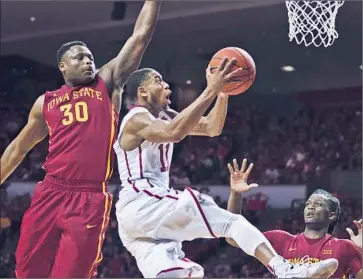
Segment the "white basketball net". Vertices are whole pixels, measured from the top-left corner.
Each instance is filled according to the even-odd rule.
[[[317,47],[322,45],[325,47],[331,46],[338,37],[338,33],[335,29],[335,21],[338,10],[344,3],[344,1],[285,1],[288,10],[289,24],[289,37],[291,42],[294,38],[298,44],[304,43],[306,47],[312,44]]]

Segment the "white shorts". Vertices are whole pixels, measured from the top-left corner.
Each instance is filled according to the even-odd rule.
[[[149,184],[138,181],[134,187],[126,187],[121,190],[119,200],[116,205],[116,213],[121,241],[129,251],[136,259],[138,267],[145,278],[154,278],[161,273],[179,269],[184,271],[193,277],[199,278],[203,277],[203,269],[197,264],[186,259],[181,249],[181,241],[189,241],[198,238],[214,238],[223,237],[231,222],[239,216],[218,207],[212,197],[186,187],[183,192],[156,187],[150,188]]]

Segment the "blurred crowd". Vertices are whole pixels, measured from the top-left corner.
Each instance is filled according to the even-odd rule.
[[[247,255],[239,249],[229,246],[224,239],[201,239],[190,242],[184,242],[183,249],[188,258],[200,264],[205,268],[205,278],[249,278],[253,277],[266,278],[272,278],[270,272],[255,259]],[[14,278],[14,273],[15,259],[14,255],[19,235],[20,222],[24,212],[30,203],[30,195],[18,196],[14,198],[8,198],[6,190],[1,190],[1,222],[0,245],[0,277],[5,278]],[[142,278],[142,274],[138,271],[135,260],[123,246],[118,236],[116,218],[113,205],[111,215],[110,226],[105,238],[103,249],[104,258],[98,270],[98,277],[103,278]],[[243,203],[242,213],[250,222],[259,227],[263,231],[269,229],[280,229],[288,231],[294,234],[301,233],[304,229],[303,210],[304,202],[292,204],[291,209],[286,211],[281,217],[273,222],[273,225],[266,228],[259,226],[261,219],[268,218],[268,210],[265,208],[257,209],[249,206],[249,200],[244,200]],[[348,199],[341,200],[342,211],[339,223],[337,225],[337,236],[343,238],[349,238],[344,228],[353,226],[352,220],[361,218],[362,213],[361,210],[362,206],[361,201],[356,201]],[[226,208],[226,201],[222,201],[219,197],[215,197],[216,202],[222,207]],[[198,189],[204,192],[208,192],[208,188]],[[118,200],[115,192],[114,199],[114,203]]]
[[[213,138],[199,137],[188,137],[180,143],[174,155],[171,171],[171,180],[173,185],[183,185],[204,183],[210,185],[227,183],[228,178],[228,171],[225,165],[234,157],[240,159],[245,156],[251,161],[255,163],[255,167],[252,178],[262,184],[297,184],[306,183],[310,176],[319,176],[325,169],[354,170],[361,170],[361,144],[362,140],[361,129],[362,124],[361,107],[349,107],[301,108],[294,117],[275,117],[265,112],[262,108],[256,107],[229,110],[225,127],[221,136]],[[26,122],[29,108],[16,107],[3,105],[0,109],[0,154],[4,151],[6,147],[19,132]],[[27,156],[10,178],[16,180],[40,180],[44,175],[42,167],[49,148],[47,139],[37,145]],[[119,182],[116,164],[113,182]]]
[[[227,183],[228,175],[226,165],[234,156],[238,159],[246,156],[249,160],[255,163],[255,167],[252,177],[262,184],[298,184],[307,182],[310,175],[320,175],[325,169],[354,170],[361,169],[361,128],[362,122],[361,107],[347,107],[303,108],[298,111],[294,117],[275,117],[258,107],[248,109],[230,110],[228,113],[225,128],[221,137],[208,139],[204,138],[189,137],[183,142],[182,150],[175,159],[172,170],[172,176],[178,185],[179,179],[193,183],[222,184]]]

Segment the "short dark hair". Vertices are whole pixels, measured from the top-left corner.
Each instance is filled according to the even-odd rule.
[[[135,71],[131,74],[127,80],[125,87],[127,95],[133,101],[137,99],[137,95],[138,89],[149,77],[149,74],[154,70],[150,68],[144,68]]]
[[[77,45],[87,47],[87,46],[84,42],[76,40],[77,41],[72,41],[62,44],[58,50],[57,51],[57,63],[58,65],[61,61],[64,55],[72,46],[76,46]]]
[[[334,234],[336,224],[338,223],[341,210],[340,203],[340,201],[335,197],[333,195],[326,191],[321,189],[318,189],[311,194],[318,194],[323,196],[328,200],[329,204],[329,208],[330,212],[334,212],[336,214],[336,218],[332,221],[330,223],[327,232],[330,234]]]

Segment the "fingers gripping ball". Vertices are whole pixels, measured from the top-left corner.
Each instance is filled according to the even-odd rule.
[[[230,60],[235,57],[236,63],[233,67],[231,71],[238,70],[236,69],[241,68],[244,70],[236,76],[232,77],[228,83],[224,86],[222,92],[231,95],[238,95],[243,93],[249,89],[253,83],[255,79],[256,73],[256,68],[255,63],[252,57],[244,50],[240,48],[234,47],[228,47],[220,50],[214,55],[209,63],[212,72],[218,68],[224,57],[226,57]]]

